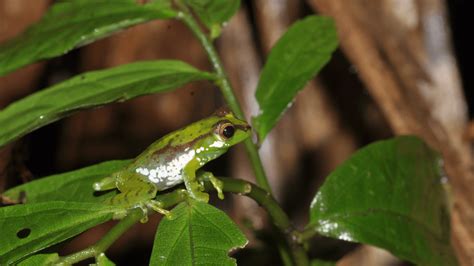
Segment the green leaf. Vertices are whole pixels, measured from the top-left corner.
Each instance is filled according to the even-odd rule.
[[[272,49],[265,65],[262,71],[256,92],[256,98],[259,104],[259,114],[253,118],[253,125],[257,132],[259,137],[259,142],[262,142],[268,133],[275,125],[286,109],[290,106],[298,91],[300,91],[309,80],[314,77],[329,60],[333,52],[337,46],[337,41],[336,30],[332,19],[326,17],[310,16],[293,24],[289,29],[278,41]]]
[[[195,201],[188,201],[180,204],[172,210],[173,220],[166,218],[160,223],[156,234],[151,258],[150,265],[236,265],[235,259],[228,257],[226,253],[236,248],[242,248],[246,245],[248,241],[233,222],[228,217],[225,213],[216,208],[211,205]]]
[[[203,23],[205,25],[211,30],[211,37],[214,38],[218,37],[220,34],[220,28],[222,24],[226,22],[236,13],[240,6],[240,0],[185,0],[185,3],[190,6]]]
[[[121,102],[142,95],[172,90],[192,81],[213,79],[213,75],[209,73],[200,71],[181,61],[164,60],[162,61],[146,61],[123,65],[110,69],[85,73],[51,87],[35,93],[8,106],[0,112],[0,147],[11,141],[24,135],[36,129],[69,115],[73,112],[114,102]]]
[[[118,211],[116,207],[89,203],[65,202],[53,201],[40,203],[14,205],[0,208],[0,261],[5,264],[9,265],[33,253],[45,248],[61,242],[82,232],[96,225],[112,219],[114,211]]]
[[[51,201],[62,201],[85,202],[95,203],[102,202],[106,197],[110,197],[116,193],[98,193],[93,191],[92,184],[113,173],[122,169],[130,160],[124,160],[122,161],[110,161],[68,172],[41,178],[10,189],[3,193],[1,197],[4,202],[17,203],[23,202],[30,203],[35,203]]]
[[[18,266],[29,266],[46,265],[50,265],[57,261],[59,259],[59,255],[56,253],[53,253],[49,254],[41,254],[33,255],[18,263]]]
[[[450,244],[450,229],[445,196],[442,185],[443,179],[440,156],[417,137],[404,136],[371,144],[355,153],[352,157],[331,173],[315,197],[311,205],[310,228],[314,228],[319,234],[344,240],[369,244],[383,248],[402,258],[419,265],[457,265]]]
[[[87,44],[128,27],[156,19],[163,19],[175,17],[177,13],[164,4],[153,3],[144,5],[137,4],[135,0],[76,0],[72,1],[62,1],[53,5],[52,7],[38,23],[31,27],[23,34],[0,47],[0,76],[26,65],[36,61],[62,55],[73,49]]]

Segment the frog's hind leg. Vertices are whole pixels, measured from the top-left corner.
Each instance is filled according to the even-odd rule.
[[[162,214],[167,216],[169,215],[169,211],[162,208],[162,203],[153,199],[155,198],[157,191],[157,187],[152,183],[145,180],[143,176],[135,173],[121,173],[118,178],[117,187],[121,192],[108,200],[111,205],[119,205],[129,208],[140,207],[144,213],[144,217],[141,222],[146,222],[147,216],[148,207]]]

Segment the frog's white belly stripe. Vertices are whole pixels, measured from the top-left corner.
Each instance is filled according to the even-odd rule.
[[[171,187],[183,182],[183,174],[182,172],[187,163],[193,159],[195,155],[195,151],[192,149],[190,149],[177,156],[170,161],[160,164],[154,168],[140,167],[136,169],[136,172],[145,176],[149,179],[148,180],[156,184],[159,190],[163,190]]]

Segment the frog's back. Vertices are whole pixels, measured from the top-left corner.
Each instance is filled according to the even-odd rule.
[[[183,182],[183,168],[197,155],[193,145],[198,141],[213,134],[212,127],[219,120],[218,117],[211,116],[211,117],[201,120],[190,125],[183,129],[171,133],[154,142],[127,167],[126,171],[140,174],[143,178],[157,186],[158,190],[164,190]]]

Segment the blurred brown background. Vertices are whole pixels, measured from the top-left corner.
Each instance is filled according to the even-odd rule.
[[[308,14],[317,13],[333,16],[336,22],[340,39],[340,48],[319,76],[308,84],[271,134],[260,151],[276,196],[297,226],[304,225],[310,200],[326,175],[358,148],[373,141],[399,134],[417,134],[444,154],[446,168],[455,196],[453,215],[453,240],[462,265],[474,265],[474,198],[473,153],[474,125],[467,122],[473,117],[473,101],[472,80],[467,71],[472,63],[464,55],[473,42],[468,40],[467,1],[417,0],[257,0],[243,1],[241,9],[225,28],[217,43],[223,61],[248,117],[256,113],[257,107],[253,96],[260,70],[271,47],[292,22]],[[208,82],[199,82],[170,93],[141,97],[131,101],[79,113],[41,129],[0,150],[0,190],[43,176],[108,160],[134,157],[152,142],[166,133],[206,116],[224,104],[217,88]],[[210,70],[210,65],[200,45],[183,25],[175,21],[156,21],[128,29],[111,37],[73,51],[64,56],[30,66],[0,78],[0,108],[29,94],[85,71],[100,69],[144,59],[181,59],[201,69]],[[0,0],[0,42],[13,37],[38,20],[53,1],[41,0]],[[120,265],[146,265],[159,218],[155,215],[149,223],[136,226],[113,246],[110,257]],[[322,241],[318,255],[328,258],[338,258],[350,251],[337,265],[396,265],[400,263],[385,252],[369,247],[357,247],[337,241]],[[268,228],[265,214],[249,200],[228,196],[224,202],[217,201],[243,228],[259,230]],[[252,180],[253,175],[241,146],[208,167],[216,173]],[[273,265],[278,263],[271,250],[260,253],[266,235],[264,229],[261,239],[251,239],[251,248],[236,255],[243,266],[258,257],[260,264]],[[62,249],[63,254],[75,251],[94,243],[113,224],[107,224],[93,229],[69,242]]]

